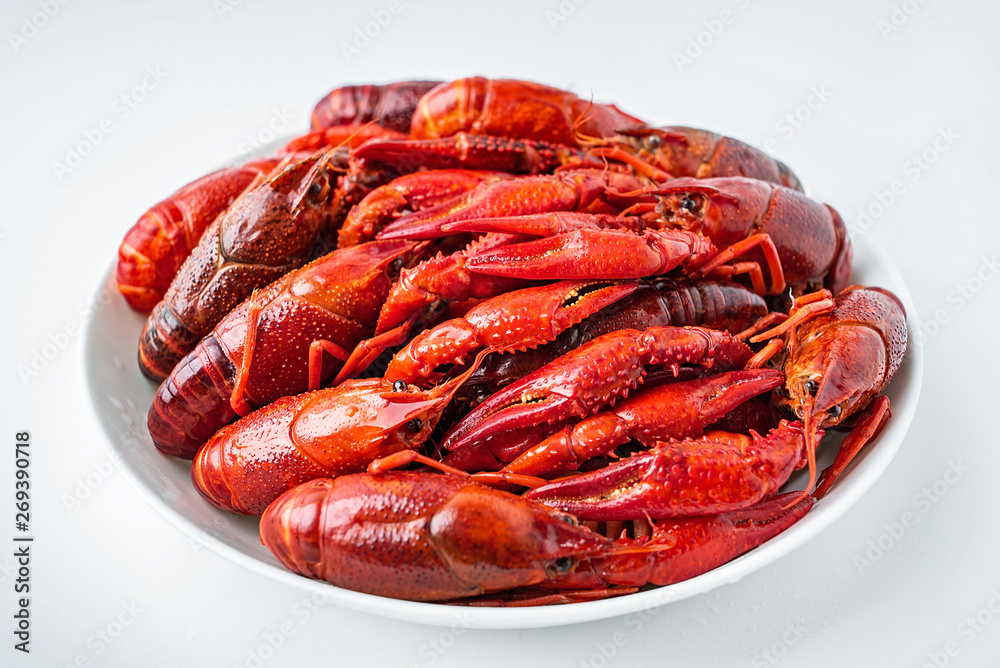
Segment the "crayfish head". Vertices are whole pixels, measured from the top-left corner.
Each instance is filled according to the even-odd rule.
[[[680,178],[669,181],[653,192],[659,198],[655,210],[655,222],[660,226],[697,232],[709,237],[717,247],[724,248],[746,238],[766,213],[773,188],[768,184],[758,180],[739,177],[705,178]]]
[[[395,429],[396,438],[410,447],[417,447],[428,439],[436,426],[445,408],[461,385],[476,371],[487,351],[480,351],[468,369],[451,379],[427,390],[422,390],[400,378],[393,380],[381,379],[382,398],[386,403],[387,424],[383,426]]]
[[[469,485],[451,498],[436,511],[428,527],[429,539],[456,578],[483,592],[495,591],[518,586],[528,586],[561,578],[573,572],[582,560],[607,553],[614,547],[610,540],[579,525],[572,516],[510,494],[479,485]]]
[[[442,411],[434,402],[421,401],[406,407],[410,409],[400,412],[396,425],[394,440],[405,445],[408,449],[416,449],[424,443],[431,435]]]
[[[382,426],[387,432],[392,431],[396,442],[404,444],[409,448],[416,448],[425,442],[431,435],[445,407],[450,400],[452,393],[441,393],[437,387],[426,392],[401,380],[396,380],[392,384],[392,389],[381,394],[384,401],[380,416],[384,418]],[[383,381],[387,386],[389,381]]]
[[[292,156],[278,166],[264,182],[244,192],[223,215],[219,220],[220,247],[236,261],[265,265],[276,266],[289,262],[291,258],[307,259],[316,244],[318,234],[326,223],[334,196],[337,171],[325,157],[326,153],[318,153],[300,161]]]
[[[820,428],[837,425],[865,407],[881,390],[884,384],[885,350],[879,334],[872,329],[852,325],[847,327],[834,327],[823,330],[819,335],[803,340],[787,363],[785,369],[788,398],[782,401],[800,418],[814,420]]]
[[[811,491],[816,478],[815,452],[822,428],[839,424],[866,406],[884,387],[885,351],[880,335],[873,329],[851,322],[836,324],[828,315],[821,315],[807,322],[798,333],[800,337],[785,365],[787,397],[777,399],[804,422],[807,454],[810,476],[806,491]]]
[[[701,231],[706,221],[706,217],[710,212],[717,216],[717,207],[712,207],[710,200],[704,193],[687,190],[682,188],[676,189],[671,188],[664,194],[662,189],[655,208],[655,221],[661,226],[672,229],[681,229],[694,232]]]
[[[614,143],[617,147],[634,155],[641,160],[657,167],[675,177],[696,176],[699,168],[711,156],[719,137],[710,132],[680,126],[656,128],[641,126],[619,130]]]
[[[323,152],[318,152],[302,160],[288,164],[285,168],[275,172],[268,180],[265,185],[274,196],[286,198],[292,210],[299,210],[305,208],[321,208],[329,205],[336,185],[337,177],[342,170],[336,167],[333,157],[334,148]]]

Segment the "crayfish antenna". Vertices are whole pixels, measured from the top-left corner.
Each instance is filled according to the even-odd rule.
[[[777,311],[774,311],[762,317],[742,331],[734,335],[737,340],[746,342],[752,336],[777,324],[784,322],[788,317],[788,315]]]
[[[540,477],[523,474],[499,471],[493,472],[486,471],[470,474],[473,481],[489,486],[499,488],[504,488],[511,485],[523,487],[531,489],[550,483],[551,481]]]
[[[639,202],[628,207],[622,211],[620,215],[623,217],[632,216],[640,216],[646,213],[654,213],[656,208],[656,204],[647,202]],[[619,194],[619,196],[631,196],[633,193],[625,193],[623,194]]]
[[[822,422],[822,417],[818,421],[813,414],[813,403],[811,399],[803,402],[803,436],[805,440],[805,445],[809,478],[805,489],[781,509],[786,510],[799,503],[810,495],[815,485],[817,476],[816,451],[816,429],[818,424]]]
[[[620,191],[615,193],[622,197],[638,197],[650,195],[655,195],[660,188],[660,186],[656,184],[652,184],[629,191],[622,192]],[[641,204],[646,204],[655,209],[656,204],[652,202],[644,202]],[[624,212],[620,215],[626,215]]]
[[[370,121],[359,126],[357,130],[356,130],[339,144],[332,148],[336,149],[348,144],[353,138],[366,129],[371,126],[377,124],[377,121],[373,119]]]
[[[584,111],[574,122],[571,128],[571,132],[574,139],[581,147],[590,146],[596,146],[604,143],[603,138],[586,135],[582,130],[583,125],[593,117],[596,112],[596,108],[593,101],[593,93]]]
[[[367,473],[376,474],[404,467],[414,462],[419,463],[448,475],[469,479],[475,482],[489,486],[499,488],[511,485],[525,487],[532,489],[551,482],[545,479],[523,474],[496,472],[482,472],[473,474],[456,468],[413,450],[402,450],[387,456],[374,460],[368,465]]]
[[[615,556],[619,556],[633,554],[644,555],[673,549],[676,544],[676,538],[670,537],[672,541],[669,544],[665,543],[660,544],[650,541],[641,545],[626,545],[615,548],[614,552]]]
[[[816,455],[816,429],[817,421],[812,414],[811,404],[804,420],[807,461],[809,472],[809,477],[807,485],[801,497],[797,498],[796,502],[800,501],[804,497],[811,493],[814,488],[817,474]]]
[[[674,185],[670,184],[657,186],[654,189],[655,194],[662,195],[667,195],[679,193],[695,193],[703,195],[707,198],[721,204],[731,204],[736,206],[740,206],[742,202],[741,198],[733,194],[725,192],[719,188],[698,183],[692,184],[689,179],[684,185]]]
[[[589,150],[592,155],[606,159],[614,159],[627,165],[640,174],[651,180],[657,185],[664,183],[672,178],[671,174],[650,163],[644,161],[640,158],[615,146],[599,146]]]
[[[824,289],[798,298],[792,308],[789,317],[775,327],[752,337],[750,341],[754,343],[779,336],[792,329],[802,322],[816,315],[833,311],[835,303],[830,292]]]
[[[535,607],[545,605],[567,604],[600,600],[639,592],[639,587],[621,586],[612,586],[604,589],[570,589],[557,591],[528,589],[510,591],[470,598],[441,602],[446,605],[477,607]]]
[[[400,468],[414,462],[420,463],[450,475],[465,478],[471,477],[469,473],[450,466],[412,450],[402,450],[381,458],[374,460],[368,465],[367,473],[376,474]]]

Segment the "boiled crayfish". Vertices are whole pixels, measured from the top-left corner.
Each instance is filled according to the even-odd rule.
[[[145,213],[120,246],[119,287],[131,306],[152,314],[140,342],[140,365],[148,376],[162,380],[147,421],[154,444],[165,454],[193,459],[192,480],[199,493],[223,510],[260,516],[260,539],[289,570],[346,588],[389,597],[489,606],[535,605],[589,601],[681,581],[715,568],[783,532],[821,500],[890,416],[884,390],[903,361],[907,337],[904,311],[897,297],[880,288],[849,285],[853,254],[843,221],[833,208],[809,199],[788,166],[735,139],[681,126],[655,128],[620,109],[537,83],[476,77],[451,82],[415,81],[337,88],[315,106],[310,130],[273,155],[197,179]],[[817,472],[816,454],[826,429],[852,427],[831,467]],[[799,468],[809,468],[805,491],[781,491]]]
[[[647,524],[645,537],[610,539],[579,524],[573,516],[463,478],[415,472],[392,472],[378,475],[361,474],[311,481],[286,493],[269,506],[261,521],[261,539],[284,565],[295,572],[358,591],[411,600],[450,600],[534,586],[538,590],[516,601],[520,604],[567,602],[631,593],[644,584],[669,584],[698,575],[762,543],[798,521],[813,504],[809,496],[786,508],[789,495],[773,497],[739,512]]]

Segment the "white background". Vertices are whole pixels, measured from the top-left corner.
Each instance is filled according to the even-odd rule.
[[[13,434],[26,427],[33,435],[33,650],[29,658],[12,650],[13,559],[7,547],[0,554],[0,665],[245,666],[279,633],[281,647],[263,651],[263,665],[517,665],[530,661],[569,666],[996,665],[1000,647],[1000,576],[995,481],[1000,465],[996,432],[1000,280],[991,280],[1000,244],[996,195],[1000,7],[994,3],[917,1],[632,3],[510,2],[483,4],[398,0],[399,13],[349,61],[342,49],[387,2],[370,0],[348,3],[179,0],[164,2],[17,0],[0,8],[0,275],[2,375],[0,519],[13,522]],[[240,154],[271,125],[286,134],[305,130],[312,103],[338,84],[417,78],[455,78],[474,74],[534,79],[611,102],[656,123],[706,127],[764,147],[794,167],[813,196],[836,206],[856,233],[869,235],[891,255],[913,294],[925,334],[926,375],[918,413],[897,458],[871,491],[831,528],[799,550],[739,582],[667,607],[647,619],[621,618],[570,627],[502,632],[449,630],[391,621],[327,605],[305,615],[301,595],[193,544],[144,502],[110,461],[83,390],[80,337],[84,311],[128,227],[145,209],[183,184]],[[107,117],[114,127],[68,174],[54,168]],[[142,84],[149,70],[161,77],[125,115],[120,98]],[[129,622],[109,645],[98,634],[117,631],[119,620]],[[907,512],[915,518],[912,527],[894,527]],[[32,369],[36,354],[59,350]]]

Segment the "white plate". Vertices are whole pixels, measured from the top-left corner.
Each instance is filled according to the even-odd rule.
[[[258,539],[258,519],[224,513],[203,500],[189,482],[189,462],[161,455],[152,444],[144,425],[156,386],[141,375],[136,362],[136,344],[145,318],[130,309],[115,287],[113,266],[102,280],[96,296],[97,313],[88,326],[83,342],[84,375],[93,409],[113,458],[145,499],[190,538],[245,567],[307,593],[317,593],[345,607],[412,622],[450,626],[456,623],[475,628],[516,628],[553,626],[601,619],[643,610],[699,594],[734,581],[782,557],[833,523],[867,491],[887,467],[902,442],[915,410],[923,373],[922,351],[912,343],[903,363],[887,392],[892,404],[892,417],[879,437],[865,449],[831,493],[816,504],[806,517],[771,541],[725,565],[688,581],[613,599],[560,606],[532,608],[466,608],[396,600],[350,591],[301,577],[284,569]],[[886,287],[899,296],[908,312],[909,332],[915,332],[917,320],[911,297],[890,259],[865,236],[854,239],[855,259],[853,282]],[[824,447],[821,465],[831,462],[835,447]],[[801,472],[788,484],[787,489],[804,486]]]

